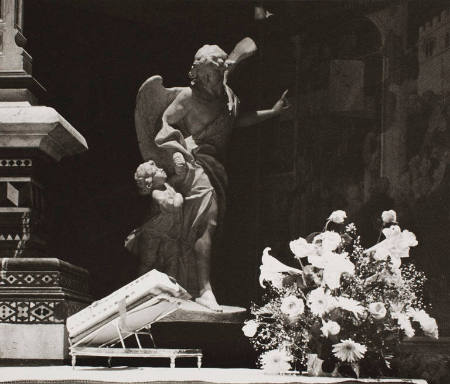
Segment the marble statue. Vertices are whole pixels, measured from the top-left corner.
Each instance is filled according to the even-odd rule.
[[[256,45],[251,39],[245,37],[228,56],[218,45],[204,45],[196,54],[189,75],[191,82],[189,87],[165,89],[161,76],[152,76],[139,88],[135,113],[135,122],[140,149],[145,162],[138,167],[135,177],[140,192],[152,196],[153,203],[150,218],[129,236],[126,242],[127,248],[140,256],[140,274],[155,268],[175,278],[192,296],[196,302],[216,311],[221,311],[212,290],[210,279],[211,250],[214,234],[224,215],[227,180],[227,175],[223,164],[230,136],[234,127],[245,127],[284,113],[289,107],[285,92],[271,109],[239,114],[237,97],[227,84],[227,77],[240,61],[256,52]]]

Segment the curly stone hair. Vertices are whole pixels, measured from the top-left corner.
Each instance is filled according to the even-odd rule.
[[[189,77],[191,80],[191,85],[196,85],[198,78],[198,72],[203,66],[208,65],[213,65],[223,72],[227,69],[228,65],[227,60],[228,56],[226,52],[222,50],[219,46],[215,45],[204,45],[199,49],[195,55],[193,64],[189,72]]]
[[[150,160],[144,163],[143,163],[138,166],[134,175],[135,180],[140,194],[143,195],[147,195],[151,193],[153,184],[153,178],[156,173],[158,169],[157,164],[152,160]]]

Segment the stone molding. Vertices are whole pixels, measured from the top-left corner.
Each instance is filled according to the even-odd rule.
[[[54,109],[50,107],[40,106],[29,106],[25,107],[13,106],[9,106],[5,102],[0,108],[0,148],[17,148],[38,149],[57,161],[64,157],[81,153],[88,149],[86,141],[82,135]]]

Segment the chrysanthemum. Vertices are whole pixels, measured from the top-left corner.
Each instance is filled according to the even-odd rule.
[[[321,287],[315,289],[310,292],[307,299],[307,303],[311,311],[315,315],[322,316],[323,314],[332,311],[336,306],[336,302],[334,297],[324,291],[325,290]]]
[[[292,356],[285,350],[280,350],[277,349],[266,352],[260,356],[260,361],[261,367],[265,373],[273,374],[277,374],[288,371],[291,367],[290,363],[292,360]]]
[[[304,313],[304,301],[299,298],[293,295],[291,295],[286,297],[282,300],[280,309],[282,313],[289,317],[291,319],[295,319],[299,317],[300,315]]]
[[[351,363],[360,360],[364,355],[367,350],[367,347],[350,339],[346,339],[348,340],[343,340],[339,343],[333,345],[333,352],[336,357],[340,360],[344,362],[349,362]]]
[[[342,296],[337,298],[337,307],[338,307],[347,311],[351,312],[357,317],[363,314],[365,310],[365,309],[361,304],[359,301],[350,298],[344,297],[343,298]]]

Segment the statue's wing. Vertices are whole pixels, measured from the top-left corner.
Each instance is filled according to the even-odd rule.
[[[172,159],[168,152],[157,147],[154,140],[156,135],[160,129],[162,124],[162,115],[167,108],[181,91],[183,88],[165,88],[163,84],[163,80],[161,76],[157,75],[151,77],[144,82],[140,88],[137,95],[135,113],[135,125],[139,147],[144,161],[151,159],[166,170],[172,168]]]

